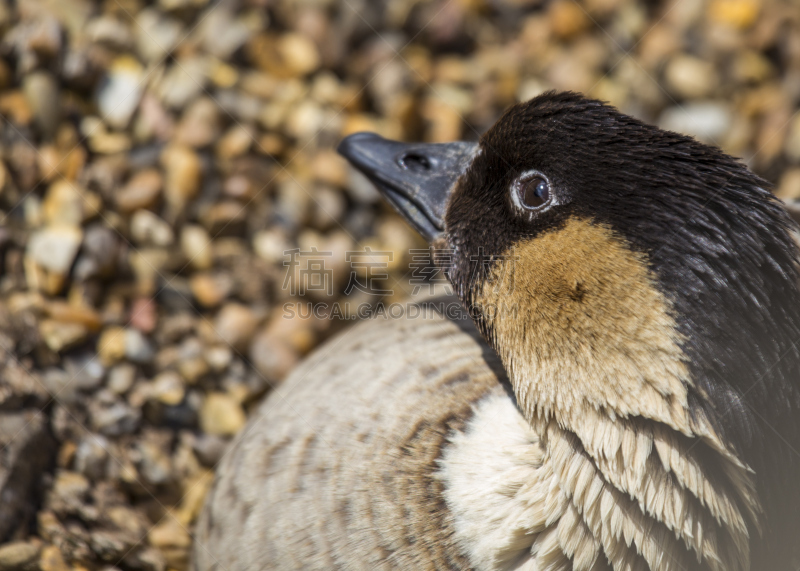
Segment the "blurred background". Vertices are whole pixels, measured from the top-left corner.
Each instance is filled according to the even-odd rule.
[[[396,301],[411,293],[414,270],[409,250],[427,246],[333,150],[343,135],[365,129],[405,140],[444,141],[476,138],[510,105],[550,89],[580,91],[665,128],[689,133],[743,159],[786,199],[800,198],[800,3],[796,0],[673,0],[669,1],[595,0],[157,0],[0,0],[0,504],[0,570],[186,570],[191,529],[226,443],[244,424],[250,409],[306,354],[349,321],[319,316],[288,318],[283,304],[294,301],[370,303]],[[325,260],[333,280],[329,288],[299,292],[286,284],[304,268],[287,265],[286,250],[329,252]],[[381,253],[378,292],[348,287],[353,269],[345,254],[366,249]]]

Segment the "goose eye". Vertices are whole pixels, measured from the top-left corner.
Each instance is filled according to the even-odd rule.
[[[541,176],[535,175],[518,181],[515,185],[518,200],[520,205],[529,209],[535,209],[540,207],[549,201],[550,197],[550,192],[549,183]]]

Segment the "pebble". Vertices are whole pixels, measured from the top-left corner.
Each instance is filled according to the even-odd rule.
[[[190,279],[190,286],[193,296],[201,306],[208,308],[212,308],[216,307],[226,299],[230,294],[234,286],[233,281],[229,275],[222,273],[196,273]]]
[[[220,110],[218,104],[208,97],[201,97],[193,102],[184,113],[182,118],[176,129],[175,140],[179,143],[196,148],[205,147],[218,140],[220,135]]]
[[[578,4],[569,0],[558,0],[550,4],[548,14],[551,30],[557,37],[564,38],[570,38],[579,34],[592,24],[582,7]]]
[[[693,136],[702,141],[713,144],[719,144],[731,124],[731,113],[723,102],[708,102],[694,102],[668,108],[663,112],[659,120],[659,127]]]
[[[299,361],[299,355],[286,341],[267,332],[256,336],[249,350],[249,357],[261,375],[271,382],[280,382]]]
[[[130,313],[129,324],[139,331],[145,334],[152,333],[156,328],[158,321],[157,307],[155,302],[152,298],[146,297],[140,297],[135,299],[131,306]]]
[[[86,220],[97,215],[102,207],[100,198],[95,194],[65,179],[59,179],[49,186],[42,205],[42,215],[46,224],[53,225],[79,226]]]
[[[59,122],[61,113],[58,81],[50,72],[38,71],[26,75],[23,80],[23,91],[34,120],[47,139],[54,135]]]
[[[782,176],[776,191],[776,195],[784,201],[795,200],[800,199],[800,167],[789,168]]]
[[[70,571],[70,567],[68,567],[60,550],[56,545],[48,545],[42,550],[39,561],[39,565],[40,571]]]
[[[93,481],[101,479],[105,476],[109,456],[108,451],[110,444],[106,438],[100,435],[90,434],[81,439],[75,452],[74,461],[74,469]]]
[[[139,53],[143,56],[146,61],[153,62],[161,60],[169,54],[183,35],[182,26],[179,21],[166,17],[154,8],[147,8],[137,13],[134,30],[137,35],[137,45]]]
[[[152,382],[151,395],[160,402],[170,406],[178,405],[183,399],[185,395],[185,390],[181,376],[174,372],[167,371],[158,375]]]
[[[51,226],[32,233],[29,239],[26,252],[26,275],[29,287],[45,291],[50,294],[58,293],[62,288],[71,266],[80,247],[83,233],[79,227],[60,226]]]
[[[711,63],[692,56],[680,54],[673,57],[668,63],[664,73],[666,82],[671,91],[680,97],[691,98],[701,98],[710,94],[719,83],[714,65]]]
[[[208,71],[208,61],[204,58],[196,56],[178,60],[169,68],[161,80],[159,87],[159,96],[164,105],[170,108],[177,109],[182,109],[204,90]]]
[[[135,173],[131,178],[115,195],[116,202],[120,210],[125,213],[129,213],[140,209],[144,209],[153,207],[160,196],[163,184],[163,178],[161,174],[157,169],[149,168]]]
[[[46,319],[39,322],[39,331],[46,345],[54,352],[59,353],[80,344],[87,339],[90,330],[84,325],[80,323],[66,323],[51,319]]]
[[[109,371],[106,384],[107,388],[114,393],[120,395],[129,391],[133,385],[136,377],[136,369],[135,365],[127,363],[122,363],[111,368]]]
[[[258,324],[258,319],[251,309],[247,306],[236,303],[226,303],[219,311],[214,321],[214,331],[219,338],[236,350],[241,350],[246,348],[255,331]]]
[[[142,209],[136,211],[131,218],[130,227],[131,236],[136,244],[143,245],[149,245],[163,247],[171,246],[174,241],[174,237],[171,226],[151,211]]]
[[[246,421],[245,415],[238,401],[226,393],[214,392],[207,394],[200,411],[200,426],[204,433],[217,436],[231,436],[238,432],[244,425]]]
[[[713,21],[728,25],[740,29],[745,29],[751,26],[756,20],[759,14],[759,2],[756,0],[713,0],[709,5],[708,9],[709,17]]]
[[[235,17],[231,10],[215,6],[203,20],[200,29],[205,49],[211,54],[223,60],[229,59],[239,48],[245,44],[251,34],[251,30],[243,20]]]
[[[796,162],[800,163],[800,114],[796,114],[792,119],[790,123],[787,136],[785,142],[785,152],[788,157]]]
[[[154,355],[152,346],[146,337],[138,330],[129,328],[125,330],[125,356],[130,362],[145,364],[151,361]]]
[[[34,570],[42,547],[39,542],[28,542],[18,541],[0,545],[0,571],[19,571]]]
[[[171,145],[164,150],[161,157],[166,173],[164,189],[167,201],[175,211],[181,211],[189,200],[195,196],[199,189],[201,178],[201,166],[200,159],[192,149],[182,145]]]
[[[125,356],[126,342],[126,333],[124,327],[112,326],[104,329],[99,338],[97,344],[98,357],[105,366],[110,366],[121,360]]]
[[[216,147],[217,154],[220,158],[229,160],[247,153],[254,141],[254,135],[253,130],[245,126],[237,124],[231,127],[219,141]]]
[[[148,535],[148,540],[151,545],[159,549],[165,558],[169,566],[178,569],[182,569],[186,567],[188,555],[188,551],[191,545],[191,538],[185,526],[175,518],[172,514],[167,514],[159,523],[149,530]]]
[[[131,406],[127,403],[112,397],[109,402],[101,402],[97,398],[91,401],[89,407],[90,418],[93,429],[107,436],[117,436],[134,433],[138,429],[141,418],[141,412],[139,408]]]
[[[213,259],[212,257],[211,238],[207,231],[201,226],[197,225],[187,224],[182,229],[180,239],[180,243],[182,251],[189,264],[194,268],[200,270],[204,270],[211,267]]]
[[[111,64],[105,78],[98,89],[97,103],[102,119],[115,128],[121,129],[126,127],[138,106],[145,86],[144,70],[141,64],[134,58],[125,54],[115,59]]]

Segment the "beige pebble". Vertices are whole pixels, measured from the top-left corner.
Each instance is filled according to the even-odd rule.
[[[688,55],[680,54],[670,60],[665,70],[665,79],[671,91],[682,97],[695,98],[703,97],[711,93],[718,83],[716,71],[712,63]]]
[[[257,317],[249,307],[238,303],[228,303],[221,308],[214,321],[214,329],[218,337],[233,348],[240,350],[246,348],[255,331],[258,321]]]
[[[158,199],[160,195],[163,183],[163,179],[159,171],[153,168],[148,168],[134,174],[131,178],[115,195],[116,202],[121,211],[125,213],[132,212],[139,209],[152,207]]]
[[[102,363],[106,366],[112,365],[124,358],[126,350],[126,332],[123,327],[115,326],[111,326],[104,329],[99,338],[97,344],[98,355]]]
[[[0,546],[0,571],[20,571],[31,568],[33,563],[37,560],[42,548],[40,543],[36,542],[30,542],[16,541]]]
[[[169,406],[174,406],[181,403],[185,394],[185,388],[181,376],[174,372],[169,371],[159,374],[152,382],[151,394],[155,399]]]
[[[202,227],[198,225],[185,225],[181,231],[180,243],[182,251],[188,262],[193,267],[201,270],[210,268],[213,261],[213,254],[211,246],[211,238],[206,230]]]
[[[201,179],[201,165],[199,157],[191,148],[181,145],[174,144],[166,148],[162,154],[162,162],[165,168],[166,176],[164,190],[167,201],[175,210],[181,210],[189,199],[193,198],[199,190]]]
[[[40,555],[39,564],[40,571],[69,571],[69,568],[65,562],[60,550],[55,545],[45,546]]]
[[[233,282],[229,275],[222,273],[210,273],[202,272],[193,275],[190,279],[190,286],[192,293],[199,304],[204,307],[211,308],[216,307],[226,299],[231,292],[233,286]]]
[[[246,417],[238,401],[226,393],[215,392],[207,395],[200,411],[200,425],[203,432],[214,435],[227,436],[233,435],[241,429],[245,423]]]
[[[796,200],[800,199],[800,166],[786,170],[782,175],[776,191],[776,195],[783,200]]]

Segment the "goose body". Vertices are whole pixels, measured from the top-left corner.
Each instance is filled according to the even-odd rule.
[[[419,301],[424,318],[377,319],[362,323],[325,344],[264,402],[223,460],[197,529],[194,553],[196,569],[263,569],[690,570],[732,571],[793,569],[798,565],[796,539],[800,531],[800,269],[795,225],[761,179],[721,152],[683,136],[659,130],[578,95],[550,93],[510,109],[477,144],[405,145],[362,133],[345,140],[341,149],[432,244],[453,252],[443,266],[471,320],[436,311],[433,301]]]

